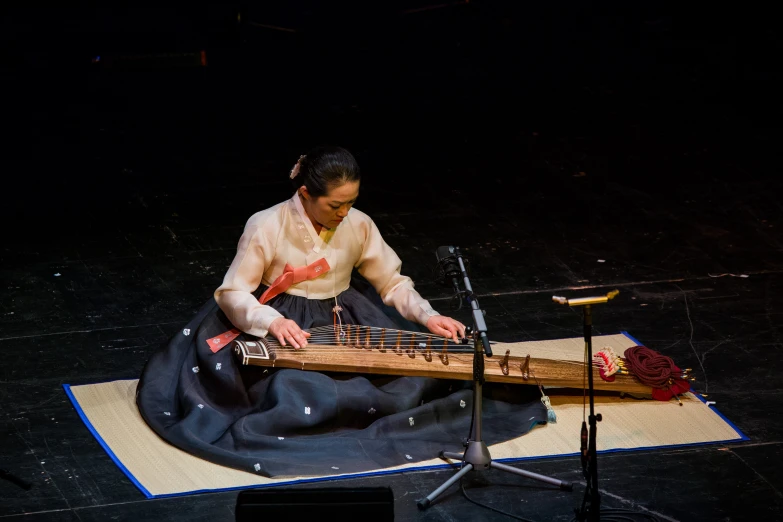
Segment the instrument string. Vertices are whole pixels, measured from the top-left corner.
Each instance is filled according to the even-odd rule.
[[[384,352],[380,352],[377,347],[354,346],[337,348],[329,345],[309,345],[304,348],[297,349],[290,346],[279,346],[273,348],[279,355],[288,354],[294,357],[308,355],[328,358],[332,356],[350,355],[360,357],[367,354],[382,355],[396,355],[400,357],[408,357],[423,358],[427,353],[420,349],[412,350],[403,346],[398,350],[391,347]],[[471,347],[462,349],[452,349],[447,352],[450,361],[466,364],[472,364],[474,351]],[[549,359],[548,360],[568,365],[578,365],[584,367],[581,362],[565,360]],[[441,355],[442,351],[433,349],[430,353],[433,361]],[[523,358],[519,356],[513,356],[513,362],[522,364]],[[491,359],[486,358],[488,362],[499,362],[498,358]]]
[[[468,353],[464,352],[448,352],[449,357],[449,361],[462,361],[469,363],[472,359],[472,352]],[[284,346],[283,351],[301,356],[307,354],[307,348],[301,349],[295,349]],[[335,352],[331,350],[325,350],[321,353],[327,358],[342,353],[347,353],[354,354],[359,350],[355,350],[340,352]],[[401,357],[407,356],[408,354],[404,352],[388,352],[384,353],[380,353],[377,355],[397,355]],[[432,356],[433,360],[437,358],[440,354],[433,351]],[[421,351],[416,353],[417,357],[418,358],[424,355]],[[320,350],[311,350],[309,354],[314,354]]]
[[[427,353],[426,349],[419,347],[412,348],[401,344],[398,349],[395,345],[384,345],[385,352],[380,352],[380,346],[376,345],[364,346],[366,345],[326,345],[308,344],[306,347],[297,349],[290,346],[279,346],[269,347],[270,349],[279,350],[286,350],[296,353],[307,353],[308,350],[315,351],[321,351],[336,355],[345,354],[358,354],[362,353],[373,352],[402,355],[413,353],[425,355]],[[577,366],[586,370],[586,366],[582,362],[563,359],[558,359],[546,357],[536,357],[539,358],[557,362],[566,365]],[[473,349],[464,349],[451,347],[446,350],[447,355],[471,354],[475,353]],[[436,355],[443,353],[443,349],[434,347],[429,350],[429,353]],[[514,361],[522,362],[524,358],[520,356],[512,356]],[[500,361],[498,357],[492,358],[484,357],[488,361]]]
[[[380,338],[372,336],[368,347],[366,341],[366,337],[362,337],[357,344],[354,337],[341,343],[336,341],[333,337],[321,338],[309,338],[307,346],[316,345],[323,345],[337,349],[343,347],[351,351],[360,348],[365,349],[369,348],[376,349],[382,348],[390,351],[397,349],[396,336],[387,337],[383,338],[383,346],[380,345]],[[544,358],[574,365],[583,365],[583,361],[576,361],[562,357],[562,351],[557,349],[537,348],[530,354],[535,358]],[[440,338],[429,346],[422,347],[423,342],[414,341],[413,348],[418,351],[425,351],[429,349],[433,352],[442,352],[444,347],[443,338]],[[473,348],[457,344],[449,340],[445,347],[448,353],[464,352],[469,353],[474,352]],[[411,348],[411,338],[403,337],[399,344],[399,349],[406,350]],[[280,347],[279,342],[269,344],[270,349]],[[515,357],[522,357],[520,354]]]
[[[675,381],[687,381],[681,377],[684,372],[680,368],[676,366],[671,358],[644,346],[635,346],[625,350],[624,354],[627,362],[627,368],[633,371],[641,383],[648,385],[654,388],[668,389],[673,385]]]
[[[428,355],[426,351],[419,348],[412,351],[410,348],[401,346],[399,350],[393,347],[386,347],[384,352],[380,351],[378,346],[364,347],[366,346],[353,346],[336,348],[335,346],[315,345],[308,345],[307,347],[297,349],[290,346],[279,347],[275,347],[274,350],[280,352],[285,351],[295,354],[304,354],[316,352],[321,352],[327,356],[348,354],[361,356],[362,354],[375,353],[382,355],[390,355],[407,356],[416,355],[423,356]],[[471,356],[475,353],[473,349],[451,349],[446,351],[449,357],[457,357],[462,355]],[[566,365],[583,367],[582,363],[573,361],[556,359],[542,358],[544,359]],[[443,352],[440,350],[433,349],[428,353],[434,357],[440,356]],[[514,356],[512,360],[521,364],[524,359],[519,356]],[[501,362],[496,358],[492,359],[485,357],[488,362]]]
[[[298,353],[310,351],[327,352],[334,355],[367,353],[374,352],[401,355],[429,354],[437,356],[445,350],[448,355],[474,354],[473,346],[459,344],[450,339],[435,334],[359,325],[345,324],[338,319],[338,325],[316,327],[305,330],[311,334],[306,347],[297,349],[287,345],[283,347],[276,338],[267,338],[263,341],[270,350],[287,350]],[[584,370],[582,380],[586,380],[587,365],[585,361],[577,361],[559,358],[560,350],[541,347],[535,349],[535,356],[570,365],[581,365]],[[521,360],[522,356],[511,356]]]
[[[297,353],[306,353],[308,350],[313,351],[323,351],[331,354],[354,353],[377,351],[381,353],[378,346],[370,346],[370,347],[359,345],[346,346],[332,345],[320,345],[308,344],[306,347],[297,349],[290,346],[284,346],[270,347],[270,349],[278,350],[287,350]],[[384,347],[387,353],[393,353],[404,354],[413,350],[409,347],[400,345],[399,349],[393,346]],[[470,354],[474,353],[474,349],[451,349],[446,351],[449,355],[454,354]],[[424,354],[426,350],[419,348],[415,348],[415,353]],[[431,349],[430,352],[434,354],[442,353],[441,349]]]

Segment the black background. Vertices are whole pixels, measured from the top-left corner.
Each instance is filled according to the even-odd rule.
[[[780,193],[781,39],[777,17],[751,5],[676,6],[668,3],[514,2],[484,0],[465,3],[389,2],[290,2],[261,5],[194,4],[184,8],[78,8],[4,7],[2,26],[3,135],[0,162],[3,179],[0,326],[1,466],[35,484],[30,493],[0,482],[0,517],[36,512],[25,520],[181,519],[232,520],[236,492],[146,501],[90,436],[63,394],[61,385],[136,378],[150,353],[193,314],[221,282],[247,217],[290,196],[287,174],[297,157],[319,143],[340,144],[355,153],[364,172],[359,207],[371,215],[404,261],[403,270],[438,310],[448,314],[448,290],[431,276],[437,246],[456,243],[471,257],[472,275],[494,340],[525,340],[580,336],[579,314],[551,303],[551,294],[590,295],[618,287],[621,296],[596,312],[596,333],[628,332],[697,373],[694,389],[705,394],[752,439],[748,443],[604,455],[598,474],[606,505],[651,510],[676,520],[777,519],[781,513],[780,331],[783,247]],[[497,473],[472,477],[473,496],[533,520],[568,520],[582,493],[560,494]],[[452,493],[422,515],[413,502],[447,479],[447,471],[348,481],[353,486],[391,485],[399,520],[489,519],[491,515]],[[579,482],[578,458],[524,462],[523,468]]]

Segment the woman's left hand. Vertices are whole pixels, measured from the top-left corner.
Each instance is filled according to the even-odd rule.
[[[452,339],[458,343],[460,338],[465,338],[465,325],[449,317],[438,315],[429,317],[426,324],[427,328],[434,334],[443,336]]]

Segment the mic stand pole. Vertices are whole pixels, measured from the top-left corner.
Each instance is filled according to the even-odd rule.
[[[471,285],[459,248],[455,246],[454,253],[457,260],[464,283],[465,287],[464,297],[469,303],[472,309],[472,314],[474,326],[474,332],[476,332],[476,343],[481,342],[481,346],[476,345],[475,353],[479,353],[482,347],[487,357],[492,357],[493,355],[487,333],[487,329],[484,317],[484,313],[479,306]],[[483,360],[482,358],[480,372],[482,384],[483,382]],[[476,369],[474,360],[474,375]]]
[[[578,306],[583,306],[583,329],[587,362],[588,385],[589,391],[589,438],[584,421],[582,428],[582,435],[581,456],[584,476],[586,481],[586,488],[581,507],[575,510],[577,520],[593,522],[600,520],[600,508],[601,500],[598,488],[597,463],[597,447],[596,443],[597,425],[602,419],[601,415],[594,412],[594,395],[592,353],[592,312],[591,305],[605,303],[616,296],[620,291],[614,290],[604,296],[570,299],[553,295],[553,302],[573,307]],[[584,438],[588,438],[586,448]]]
[[[557,486],[566,491],[572,491],[572,484],[548,477],[509,466],[492,460],[490,453],[482,437],[482,392],[484,380],[484,355],[492,356],[483,313],[472,290],[459,249],[455,247],[455,252],[462,274],[465,285],[465,298],[471,305],[473,312],[474,331],[473,335],[474,343],[473,374],[473,415],[470,434],[464,453],[457,453],[441,451],[440,458],[462,461],[463,466],[459,471],[426,497],[417,502],[418,509],[425,510],[431,505],[433,500],[472,470],[481,470],[496,469]]]

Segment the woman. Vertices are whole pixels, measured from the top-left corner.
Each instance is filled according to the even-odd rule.
[[[256,214],[250,218],[240,241],[238,252],[221,287],[214,293],[217,303],[232,323],[243,332],[262,337],[270,333],[284,345],[289,343],[296,348],[306,346],[309,335],[301,329],[333,324],[333,313],[350,323],[395,328],[374,306],[349,285],[354,267],[371,283],[386,304],[391,305],[406,319],[425,325],[432,333],[457,339],[464,336],[465,325],[438,314],[414,289],[412,281],[400,274],[401,261],[383,240],[373,221],[365,214],[352,207],[359,195],[360,181],[359,167],[351,154],[342,148],[319,148],[300,158],[291,174],[297,190],[291,200]],[[262,283],[268,286],[283,274],[286,265],[305,267],[322,259],[326,261],[312,279],[276,289],[262,296],[263,305],[252,294]]]
[[[158,434],[184,450],[218,463],[265,475],[318,475],[364,471],[433,458],[443,449],[457,450],[469,427],[471,394],[469,383],[410,377],[389,378],[345,377],[300,370],[271,370],[241,366],[226,346],[234,339],[274,336],[281,344],[300,349],[307,346],[308,329],[330,325],[355,324],[395,329],[405,320],[424,325],[433,333],[457,341],[466,334],[464,324],[439,314],[416,291],[410,278],[400,275],[401,260],[383,240],[372,219],[352,206],[359,195],[360,175],[355,159],[346,149],[320,147],[301,157],[289,174],[297,190],[292,199],[253,215],[248,221],[232,263],[213,300],[148,363],[138,387],[137,402],[143,417]],[[520,435],[547,417],[539,401],[526,408],[491,400],[485,402],[484,427],[496,441]],[[365,295],[351,286],[354,268],[378,293]],[[395,323],[390,306],[400,315]]]

